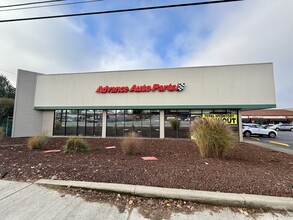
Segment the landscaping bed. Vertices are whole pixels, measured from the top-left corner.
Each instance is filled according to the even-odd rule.
[[[123,155],[121,147],[122,138],[84,138],[92,148],[88,153],[74,153],[70,154],[58,153],[43,153],[47,150],[60,149],[65,143],[68,138],[50,138],[46,145],[40,150],[30,150],[27,146],[27,138],[5,138],[0,141],[0,175],[7,173],[2,179],[24,181],[32,181],[43,178],[49,179],[53,177],[64,180],[73,180],[130,184],[187,189],[226,192],[293,197],[293,156],[245,143],[237,143],[232,150],[225,154],[222,159],[202,159],[196,146],[191,140],[173,139],[142,139],[137,155]],[[159,159],[154,161],[145,161],[140,158],[151,156]],[[117,148],[105,149],[113,146]]]

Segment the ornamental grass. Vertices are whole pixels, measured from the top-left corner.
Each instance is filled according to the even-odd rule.
[[[138,149],[140,145],[140,141],[138,137],[138,134],[134,132],[129,132],[126,137],[122,140],[122,152],[126,155],[133,155],[138,153]]]
[[[62,147],[62,151],[65,153],[70,153],[83,152],[87,152],[89,149],[89,144],[80,137],[70,137],[67,141],[65,145],[65,146]]]
[[[32,150],[37,149],[41,149],[46,143],[48,141],[47,132],[42,132],[42,133],[36,136],[29,138],[28,143],[28,147]]]
[[[172,119],[168,122],[170,122],[171,127],[174,131],[179,130],[180,126],[181,125],[179,120],[175,119]]]
[[[235,136],[230,126],[223,121],[218,119],[211,119],[207,118],[205,119],[197,119],[192,123],[191,130],[191,137],[198,147],[201,155],[204,158],[216,157],[221,158],[225,152],[232,148],[233,144],[235,140]]]

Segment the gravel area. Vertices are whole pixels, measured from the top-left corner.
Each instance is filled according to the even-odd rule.
[[[139,147],[138,154],[130,156],[122,154],[121,143],[122,138],[84,138],[92,146],[90,151],[86,153],[65,154],[61,153],[44,153],[45,150],[59,149],[66,142],[67,138],[51,138],[42,150],[30,150],[27,146],[27,138],[4,138],[0,143],[0,177],[5,175],[2,179],[24,181],[32,181],[42,178],[56,178],[64,180],[73,180],[132,184],[163,187],[226,192],[293,197],[293,156],[244,143],[238,143],[221,159],[202,159],[197,148],[191,140],[161,139],[142,139]],[[141,157],[153,156],[159,159],[154,161],[143,161]],[[105,149],[114,145],[116,148]]]

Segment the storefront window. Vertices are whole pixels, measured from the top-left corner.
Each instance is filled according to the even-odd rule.
[[[102,132],[102,110],[55,110],[54,125],[53,131],[53,135],[66,136],[79,136],[77,135],[86,136],[101,136]]]
[[[159,138],[160,136],[160,114],[159,110],[152,110],[150,111],[151,131],[151,137],[154,138]]]
[[[204,114],[209,114],[213,113],[213,110],[209,109],[203,109],[202,112]]]
[[[94,110],[94,125],[93,123],[94,128],[93,126],[94,132],[94,136],[102,136],[102,121],[103,111],[101,110]]]
[[[160,126],[159,119],[159,110],[107,110],[107,136],[118,136],[116,137],[126,136],[130,132],[135,132],[141,137],[159,137]]]
[[[124,136],[125,130],[125,111],[123,110],[117,110],[116,117],[116,135],[114,135],[120,137]]]
[[[107,113],[107,126],[106,135],[110,137],[115,137],[116,135],[116,110],[108,110]]]
[[[76,136],[77,130],[78,115],[78,111],[76,110],[67,110],[66,125],[66,135],[69,136]]]
[[[124,127],[124,136],[125,136],[130,132],[134,131],[133,116],[133,110],[125,110],[125,114]]]
[[[165,137],[172,138],[188,138],[189,136],[189,132],[191,116],[189,110],[165,110]]]
[[[145,137],[160,138],[160,110],[107,110],[106,129],[106,137],[120,137],[125,136],[130,132],[136,132],[141,137]],[[54,122],[53,135],[60,136],[102,136],[102,124],[103,110],[55,110],[54,117]],[[238,111],[234,109],[196,109],[192,110],[165,110],[165,118],[164,122],[165,130],[165,138],[190,138],[190,126],[193,120],[203,117],[203,114],[227,114],[238,115]],[[238,123],[230,125],[235,132],[238,133]]]
[[[190,136],[190,125],[191,121],[190,110],[178,110],[177,115],[178,120],[179,118],[180,124],[177,138],[189,138]]]
[[[78,128],[77,132],[78,131],[77,135],[80,136],[85,136],[86,132],[85,134],[86,124],[86,110],[78,110]]]
[[[143,131],[142,128],[143,130],[142,123],[143,122],[142,115],[142,110],[134,110],[133,113],[133,126],[134,130],[133,131],[138,134],[138,136],[142,137],[141,136],[143,135]]]
[[[54,124],[53,135],[60,136],[64,136],[65,134],[65,124],[66,110],[56,110],[55,113]]]
[[[202,110],[196,110],[198,109],[194,110],[191,110],[191,114],[190,116],[191,124],[195,119],[199,119],[202,118]]]
[[[86,128],[85,133],[86,131],[86,136],[94,136],[94,110],[88,110],[86,111],[85,120],[86,126],[85,126]]]
[[[142,112],[141,117],[141,125],[142,137],[151,137],[151,117],[150,112]]]

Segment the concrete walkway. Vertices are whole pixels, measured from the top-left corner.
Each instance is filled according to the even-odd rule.
[[[276,151],[288,154],[293,155],[293,150],[291,149],[282,147],[275,145],[267,143],[254,141],[250,140],[246,140],[243,142],[259,146],[265,148],[275,151]]]
[[[59,192],[42,187],[34,183],[30,183],[16,182],[0,180],[0,219],[3,220],[24,220],[26,219],[31,220],[40,219],[44,220],[55,219],[59,220],[66,219],[76,219],[80,220],[84,219],[89,220],[93,219],[98,220],[117,220],[134,220],[147,219],[139,213],[139,207],[137,208],[126,209],[124,212],[120,213],[117,207],[106,203],[88,202],[79,197],[68,195],[62,196]],[[180,219],[186,220],[197,219],[199,220],[204,219],[224,219],[241,219],[245,220],[256,219],[262,220],[269,219],[281,219],[288,220],[293,218],[293,212],[288,211],[280,213],[278,212],[273,212],[263,213],[251,216],[247,213],[234,212],[228,208],[221,208],[216,211],[205,209],[191,213],[193,214],[177,213],[169,213],[168,217],[164,217],[163,219]],[[153,219],[162,219],[154,214]]]

